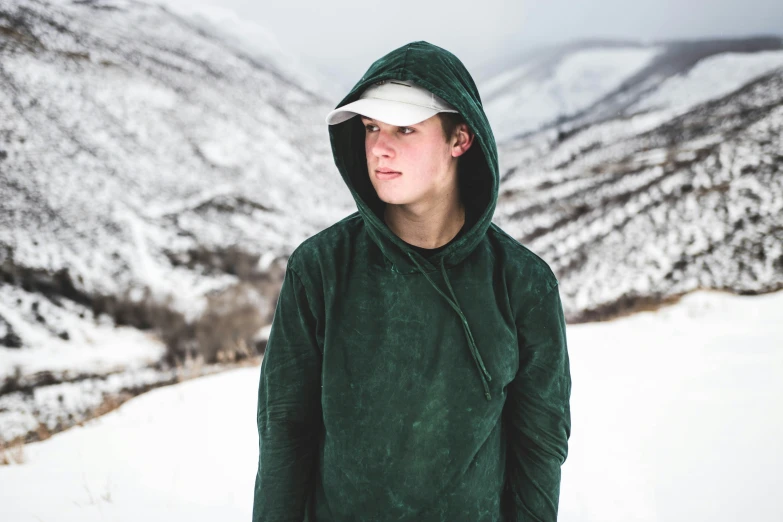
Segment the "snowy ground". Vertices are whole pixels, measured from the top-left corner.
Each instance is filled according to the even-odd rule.
[[[573,383],[573,428],[568,459],[564,467],[559,520],[566,522],[731,521],[778,522],[783,519],[783,506],[777,497],[783,450],[778,442],[783,438],[783,348],[783,292],[760,297],[740,297],[712,292],[697,292],[673,307],[612,322],[570,326],[568,331]],[[0,467],[0,519],[7,522],[179,520],[250,520],[257,447],[255,408],[258,367],[228,372],[153,391],[128,402],[117,411],[39,443],[24,447],[25,464]]]

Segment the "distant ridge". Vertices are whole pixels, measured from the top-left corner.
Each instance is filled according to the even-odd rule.
[[[568,317],[572,321],[598,320],[660,305],[696,289],[716,289],[743,294],[765,293],[783,289],[783,145],[780,132],[783,127],[783,45],[778,37],[747,39],[657,43],[649,47],[572,49],[550,64],[539,63],[537,71],[548,66],[546,75],[534,75],[529,68],[489,83],[495,94],[485,103],[494,128],[521,128],[518,122],[535,115],[537,124],[510,135],[499,135],[503,185],[495,220],[550,263],[561,280]],[[584,104],[567,114],[557,102],[545,106],[546,93],[570,91],[581,95]],[[597,70],[615,73],[616,84],[584,82]],[[578,67],[566,73],[561,67]]]

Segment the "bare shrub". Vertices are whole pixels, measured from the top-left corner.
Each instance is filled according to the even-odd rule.
[[[21,385],[22,381],[22,367],[19,365],[14,365],[13,372],[9,375],[4,378],[0,383],[0,395],[19,389]]]
[[[264,299],[252,284],[241,283],[208,296],[206,309],[195,325],[196,341],[205,363],[224,362],[234,362],[254,355],[255,349],[254,336],[264,324],[264,310],[267,306]]]
[[[188,358],[194,356],[196,351],[195,340],[193,325],[188,322],[183,314],[173,307],[171,296],[164,299],[155,298],[149,289],[145,288],[140,299],[131,298],[131,291],[127,290],[118,296],[100,296],[93,299],[93,312],[96,316],[104,313],[112,317],[118,326],[129,326],[144,330],[152,330],[156,332],[167,347],[167,352],[164,360],[171,365],[178,365]]]
[[[44,269],[30,268],[16,264],[14,260],[14,248],[6,247],[5,251],[0,250],[0,281],[23,288],[26,292],[36,292],[45,296],[53,302],[57,304],[62,297],[89,307],[92,297],[76,287],[82,282],[78,277],[75,282],[67,268],[62,268],[53,272]]]
[[[111,317],[117,326],[127,326],[154,332],[163,342],[167,349],[162,364],[170,366],[181,366],[191,364],[199,359],[201,363],[232,362],[256,355],[263,350],[265,344],[256,338],[259,329],[272,320],[274,309],[269,303],[274,303],[280,290],[285,270],[286,260],[281,257],[264,266],[259,266],[260,256],[245,251],[235,246],[215,249],[200,246],[181,254],[167,253],[172,264],[215,274],[231,274],[239,280],[236,285],[207,295],[207,305],[202,316],[195,320],[189,320],[172,304],[172,298],[155,296],[150,288],[143,289],[140,295],[130,288],[116,295],[85,294],[66,269],[50,273],[45,271],[28,269],[14,264],[13,251],[0,251],[0,280],[46,296],[57,305],[62,297],[90,307],[95,317],[105,314]],[[0,342],[9,347],[22,343],[8,325]],[[0,383],[0,390],[18,387],[18,376],[13,376]]]
[[[21,338],[14,330],[11,324],[0,315],[0,345],[9,348],[21,348],[23,343]]]
[[[207,304],[201,316],[190,323],[182,313],[174,309],[170,298],[163,299],[155,298],[149,290],[145,289],[140,299],[133,299],[129,290],[118,296],[102,296],[93,300],[93,310],[96,315],[105,313],[113,318],[118,326],[130,326],[144,330],[152,330],[158,335],[167,347],[165,362],[174,367],[189,364],[198,359],[207,364],[218,362],[235,362],[257,354],[256,335],[261,327],[269,321],[270,310],[269,299],[260,293],[259,287],[275,289],[273,282],[242,282],[207,295]]]
[[[234,245],[224,248],[217,248],[200,245],[183,252],[164,252],[173,266],[184,266],[192,270],[200,270],[209,275],[222,274],[231,274],[243,281],[253,281],[264,277],[264,273],[258,269],[259,255],[248,252]]]

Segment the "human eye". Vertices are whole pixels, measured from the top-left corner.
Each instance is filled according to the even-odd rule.
[[[412,134],[414,131],[415,130],[409,127],[400,127],[401,132],[405,135],[410,134]]]
[[[374,131],[377,127],[376,125],[367,123],[369,124],[367,124],[364,125],[367,131],[370,132],[374,132]]]

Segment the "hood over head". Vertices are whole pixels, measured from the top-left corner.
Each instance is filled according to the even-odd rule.
[[[359,117],[355,117],[341,123],[328,126],[335,164],[351,192],[370,235],[395,270],[402,273],[436,270],[439,264],[451,267],[459,263],[475,249],[490,226],[498,197],[499,175],[496,143],[482,105],[478,90],[470,74],[458,58],[448,51],[425,41],[416,41],[396,49],[374,62],[352,89],[336,107],[338,108],[358,100],[364,90],[380,80],[396,80],[411,81],[427,89],[457,109],[475,135],[474,143],[466,153],[459,158],[459,181],[462,200],[471,219],[466,233],[443,250],[426,259],[417,253],[391,231],[383,220],[384,203],[378,197],[370,181],[364,149],[365,130]]]

